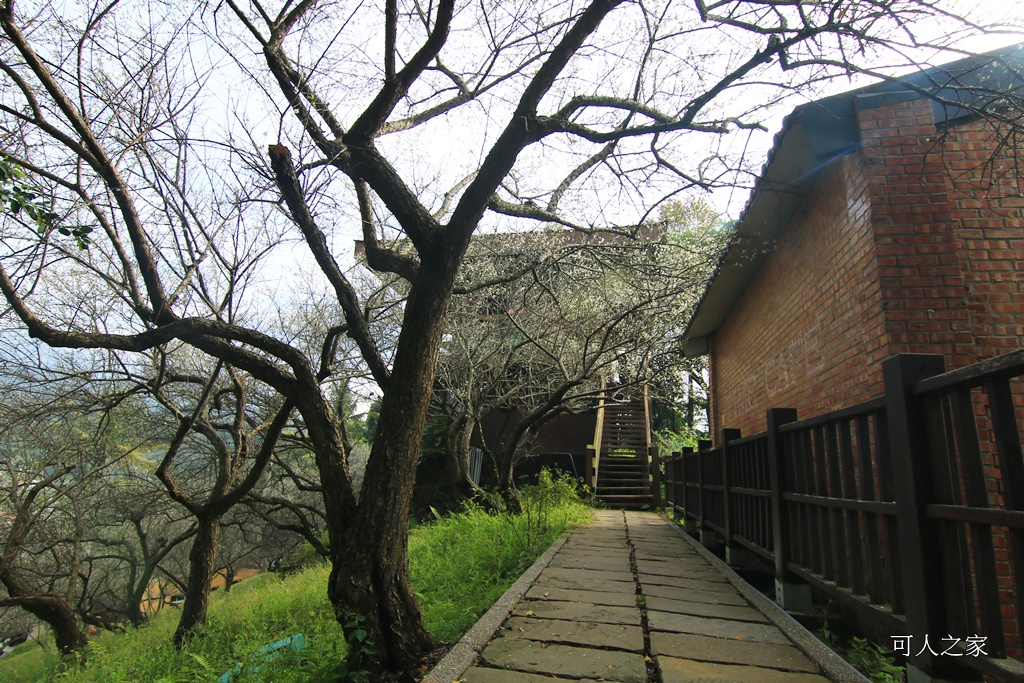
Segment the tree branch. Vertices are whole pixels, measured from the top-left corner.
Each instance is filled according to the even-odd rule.
[[[333,287],[338,301],[344,312],[350,335],[356,342],[376,382],[383,388],[388,385],[390,374],[370,332],[366,318],[362,315],[357,295],[331,254],[325,236],[316,224],[308,209],[292,163],[290,151],[282,145],[271,145],[269,149],[271,164],[276,180],[295,223],[299,228],[320,268]]]

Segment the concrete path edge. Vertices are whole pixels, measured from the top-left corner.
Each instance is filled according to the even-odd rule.
[[[422,683],[453,683],[460,680],[463,674],[475,663],[483,649],[493,637],[510,613],[510,609],[521,601],[526,593],[570,536],[572,532],[566,532],[553,543],[516,581],[492,606],[455,644],[451,649],[422,679]]]
[[[721,573],[751,604],[763,614],[791,640],[820,670],[827,678],[835,683],[871,683],[868,678],[822,642],[774,602],[766,597],[737,574],[723,561],[677,525],[673,524],[678,534]]]

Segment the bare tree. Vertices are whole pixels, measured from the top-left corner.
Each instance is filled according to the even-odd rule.
[[[92,479],[127,453],[105,441],[103,428],[73,411],[62,411],[58,400],[41,405],[21,392],[10,390],[5,396],[2,408],[3,423],[0,427],[0,583],[6,591],[6,597],[0,597],[0,607],[21,607],[49,625],[59,650],[66,654],[82,649],[87,641],[75,611],[81,591],[80,574],[84,563],[86,528],[89,523],[88,487]]]
[[[218,363],[216,368],[195,374],[181,371],[166,353],[158,353],[155,376],[146,383],[146,388],[171,416],[177,426],[155,472],[170,497],[194,516],[196,529],[189,555],[190,567],[181,619],[174,635],[174,642],[178,646],[205,622],[214,571],[222,520],[259,482],[293,410],[293,403],[287,400],[283,404],[264,411],[254,410],[249,379],[229,365]]]
[[[731,180],[730,133],[758,130],[767,103],[829,75],[877,72],[879,64],[905,64],[922,41],[914,22],[938,17],[952,38],[975,27],[929,0],[868,0],[852,4],[775,0],[676,3],[621,2],[422,4],[387,0],[346,11],[316,0],[227,2],[195,12],[171,7],[158,18],[127,0],[65,8],[44,3],[22,7],[9,0],[1,6],[0,119],[6,158],[42,191],[5,217],[0,289],[28,332],[51,346],[143,353],[172,342],[189,346],[270,386],[300,413],[319,469],[333,566],[328,592],[340,620],[366,628],[375,655],[349,664],[379,673],[409,671],[439,644],[424,627],[406,569],[406,532],[414,475],[447,313],[463,257],[478,226],[542,221],[585,232],[599,225],[641,225],[662,197]],[[291,247],[261,236],[280,227],[280,199],[304,246],[303,262],[314,265],[342,312],[313,351],[267,319],[256,287],[242,298],[239,285],[277,281],[283,269],[265,254]],[[323,384],[332,378],[337,340],[346,334],[359,349],[366,372],[383,392],[378,429],[360,491],[356,491],[338,417]],[[369,267],[407,281],[398,338],[377,336],[377,310],[364,306],[332,247],[339,224],[359,225]],[[200,56],[218,40],[235,61]],[[224,108],[225,96],[245,103],[231,117],[210,115]],[[448,140],[430,153],[428,143]]]
[[[127,619],[132,625],[138,627],[145,623],[150,614],[143,607],[153,608],[149,598],[160,566],[168,555],[195,536],[196,524],[190,521],[191,515],[169,498],[163,487],[152,474],[137,466],[127,466],[107,474],[94,486],[97,503],[90,534],[86,536],[86,554],[80,576],[82,587],[78,611],[84,622],[103,628],[111,628],[111,617]]]

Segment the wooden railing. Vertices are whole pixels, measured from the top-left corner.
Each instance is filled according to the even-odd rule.
[[[982,674],[1001,681],[1024,681],[1021,646],[1024,576],[1024,473],[1020,429],[1024,406],[1024,354],[1023,350],[945,374],[940,356],[900,355],[883,363],[885,395],[865,403],[801,421],[791,409],[767,410],[767,431],[743,439],[737,430],[724,429],[717,448],[703,442],[697,452],[685,451],[665,460],[666,498],[678,517],[707,544],[723,543],[728,558],[745,551],[764,559],[774,570],[779,602],[786,602],[786,590],[808,584],[845,607],[873,631],[907,637],[908,665],[927,676],[954,678]],[[983,644],[983,656],[967,648],[970,642]]]

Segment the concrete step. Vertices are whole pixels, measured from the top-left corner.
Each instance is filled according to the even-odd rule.
[[[654,503],[652,498],[649,494],[645,496],[639,495],[610,495],[604,496],[598,495],[598,497],[607,507],[615,509],[640,509],[645,507],[649,507]]]

